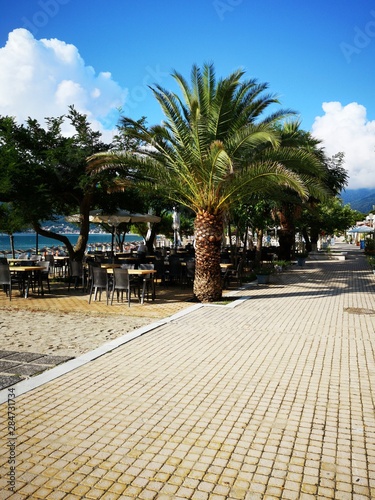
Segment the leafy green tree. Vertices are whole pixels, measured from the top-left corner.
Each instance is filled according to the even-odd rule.
[[[72,134],[69,138],[62,134],[63,117],[46,119],[46,129],[36,121],[29,118],[25,125],[17,125],[14,119],[7,117],[0,118],[0,201],[13,202],[22,218],[24,226],[32,227],[39,234],[59,241],[66,246],[72,259],[81,260],[87,244],[90,226],[89,213],[93,208],[116,209],[121,196],[122,204],[124,200],[123,192],[129,186],[136,175],[135,171],[129,173],[120,179],[115,169],[108,169],[104,172],[96,173],[88,169],[87,158],[95,153],[110,149],[111,145],[103,143],[99,132],[92,130],[86,116],[77,111],[71,106],[66,118],[72,129]],[[54,220],[55,216],[68,215],[78,212],[80,221],[80,232],[77,243],[74,248],[66,236],[43,228],[43,222]]]
[[[302,223],[308,228],[314,227],[314,231],[319,231],[319,236],[324,234],[329,235],[344,233],[351,226],[355,225],[356,221],[362,219],[362,213],[352,209],[349,204],[343,205],[341,200],[336,197],[332,197],[324,203],[315,204],[313,208],[305,208],[302,219]]]
[[[324,159],[324,154],[319,146],[320,142],[309,133],[301,129],[298,121],[284,123],[280,131],[281,135],[280,146],[278,150],[269,154],[277,155],[286,166],[300,176],[306,186],[308,197],[301,197],[294,191],[286,187],[276,192],[273,200],[275,204],[273,211],[275,221],[281,227],[278,231],[279,245],[279,258],[286,261],[291,260],[295,244],[296,230],[302,215],[303,208],[306,204],[328,199],[331,194],[327,181],[328,174]],[[315,162],[306,160],[311,157],[315,158]]]
[[[201,69],[193,65],[190,85],[178,71],[172,75],[179,87],[182,96],[156,85],[152,90],[166,117],[164,123],[150,128],[134,126],[133,136],[147,145],[134,154],[104,154],[96,156],[99,168],[124,165],[128,167],[135,166],[144,168],[155,185],[162,187],[169,199],[192,210],[195,214],[196,269],[194,285],[194,293],[201,302],[208,302],[220,299],[222,291],[220,271],[220,252],[223,234],[223,221],[230,207],[248,198],[253,193],[273,194],[281,185],[290,187],[302,197],[306,196],[307,190],[303,180],[276,158],[270,156],[266,158],[260,153],[279,146],[279,136],[274,124],[288,113],[280,111],[262,119],[262,115],[269,105],[277,103],[277,98],[264,93],[267,89],[267,84],[259,84],[254,80],[241,81],[245,73],[239,70],[217,81],[213,65],[207,64]],[[122,123],[128,126],[136,124],[129,118],[124,118]]]
[[[330,157],[324,157],[324,163],[326,170],[326,174],[325,183],[330,194],[330,199],[325,201],[321,201],[311,196],[305,204],[301,219],[299,223],[299,227],[305,240],[307,251],[316,250],[319,237],[322,231],[327,231],[327,227],[325,227],[324,217],[325,207],[336,206],[341,211],[338,206],[342,206],[342,201],[336,202],[341,192],[347,184],[348,180],[348,173],[344,167],[344,153],[340,152]],[[349,214],[348,209],[344,218]]]
[[[16,232],[24,230],[29,228],[25,224],[23,216],[12,202],[7,203],[0,203],[0,232],[4,233],[9,235],[12,257],[15,258],[14,236],[12,235]]]

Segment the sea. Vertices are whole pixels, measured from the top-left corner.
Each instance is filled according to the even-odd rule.
[[[34,253],[36,248],[36,234],[32,232],[27,232],[25,233],[14,233],[14,247],[16,251],[27,252]],[[111,245],[112,235],[108,233],[90,233],[87,246],[89,250],[101,249],[103,246],[107,247]],[[62,248],[63,246],[60,241],[38,235],[38,249],[41,253],[42,249],[49,249]],[[9,235],[0,232],[0,252],[4,254],[10,253],[11,249]],[[129,233],[125,237],[125,243],[136,243],[143,240],[141,236]],[[79,235],[76,233],[64,233],[64,236],[67,236],[73,245],[76,243]]]

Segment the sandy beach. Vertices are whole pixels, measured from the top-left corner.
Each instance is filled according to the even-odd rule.
[[[79,313],[70,313],[12,310],[0,309],[0,328],[1,350],[7,350],[67,356],[78,356],[124,334],[149,323],[151,319],[144,317],[132,317],[120,315],[105,316]]]

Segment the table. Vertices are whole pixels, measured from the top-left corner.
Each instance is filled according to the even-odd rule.
[[[22,278],[22,283],[21,294],[26,298],[28,298],[28,294],[30,285],[33,279],[33,274],[36,273],[38,274],[38,295],[40,290],[42,295],[44,295],[42,279],[41,278],[41,273],[45,268],[42,266],[35,266],[29,265],[31,266],[10,266],[10,272],[19,274]]]
[[[105,269],[109,270],[107,269],[121,268],[121,264],[115,263],[101,263],[100,266],[101,268]]]
[[[153,277],[153,275],[157,273],[157,271],[153,269],[127,269],[129,275],[137,275],[141,277],[150,274],[152,278],[152,300],[155,300],[155,285]],[[141,304],[145,303],[144,302],[144,298],[146,286],[146,280],[143,279],[142,293],[140,299],[141,297]],[[107,273],[112,274],[113,274],[113,268],[116,267],[122,267],[120,266],[116,266],[112,267],[107,267]]]

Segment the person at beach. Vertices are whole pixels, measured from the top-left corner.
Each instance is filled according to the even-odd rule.
[[[147,255],[148,251],[148,249],[144,241],[138,246],[137,251],[137,253],[140,255]]]

